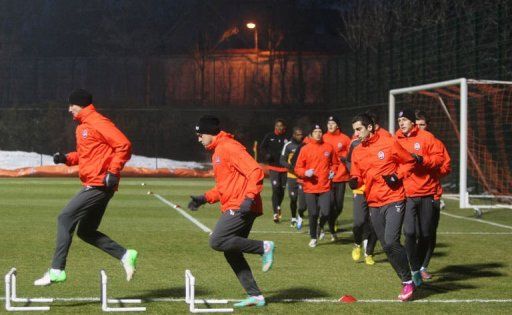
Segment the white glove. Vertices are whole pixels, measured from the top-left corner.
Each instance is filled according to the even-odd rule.
[[[330,169],[328,179],[331,180],[334,178],[335,174],[335,172],[331,170]]]
[[[309,178],[313,176],[314,174],[314,169],[309,169],[305,171],[305,176]]]

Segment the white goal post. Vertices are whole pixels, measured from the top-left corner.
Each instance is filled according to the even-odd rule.
[[[436,95],[436,89],[447,88],[451,94],[458,94],[451,100],[459,100],[458,116],[458,133],[460,134],[459,157],[459,176],[458,180],[459,184],[459,208],[492,207],[503,207],[510,208],[509,204],[505,205],[495,204],[491,206],[479,205],[472,205],[470,202],[470,196],[468,190],[468,95],[468,85],[490,85],[511,86],[512,82],[485,80],[475,80],[463,78],[434,83],[389,90],[389,109],[388,113],[389,125],[389,131],[394,134],[395,130],[397,103],[396,97],[409,95],[417,92],[421,92],[425,94]],[[447,117],[451,120],[452,118],[442,100],[438,95],[439,100]],[[475,166],[477,162],[470,151],[469,155],[470,163]],[[452,124],[455,126],[457,122],[456,116]],[[488,198],[492,193],[486,195]]]

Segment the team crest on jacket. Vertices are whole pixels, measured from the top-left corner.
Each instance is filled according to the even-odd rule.
[[[216,164],[220,164],[221,162],[221,160],[219,156],[216,156],[214,159],[214,163]]]
[[[343,145],[344,144],[340,142],[337,144],[338,148],[338,149],[342,149]]]
[[[418,151],[422,148],[421,147],[420,143],[416,142],[414,145],[414,149],[417,151]]]
[[[329,151],[325,151],[324,154],[325,157],[329,157],[330,156],[330,152]]]
[[[85,129],[82,131],[82,135],[83,139],[86,139],[88,135],[88,131],[89,130]]]
[[[385,157],[385,155],[383,151],[379,151],[377,155],[377,157],[381,160],[383,160]]]

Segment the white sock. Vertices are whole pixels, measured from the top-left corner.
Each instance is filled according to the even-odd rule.
[[[59,269],[56,269],[52,268],[51,267],[50,272],[57,275],[60,275],[63,270]]]
[[[405,285],[406,284],[411,284],[414,282],[411,280],[410,281],[406,281],[402,283]]]
[[[252,296],[255,298],[261,301],[265,299],[264,298],[263,295],[259,295],[257,296]]]
[[[268,252],[270,249],[271,248],[270,245],[269,241],[263,241],[264,253]]]
[[[129,256],[128,257],[128,252],[127,250],[121,259],[122,262],[128,261],[127,260]]]

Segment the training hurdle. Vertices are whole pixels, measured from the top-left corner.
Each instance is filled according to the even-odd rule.
[[[5,307],[7,311],[46,311],[50,310],[50,306],[13,306],[12,302],[13,303],[50,303],[55,300],[51,298],[23,298],[17,297],[17,287],[16,283],[17,277],[17,269],[13,267],[5,276]]]
[[[190,270],[185,270],[185,302],[189,305],[189,309],[191,313],[214,313],[229,312],[233,312],[233,308],[217,308],[219,309],[211,308],[196,308],[196,304],[204,304],[208,305],[213,304],[226,304],[230,302],[227,300],[220,300],[202,299],[196,300],[195,295],[195,278],[192,274]]]
[[[101,303],[102,311],[107,312],[141,312],[146,311],[146,307],[113,307],[109,306],[109,303],[126,304],[138,304],[142,303],[142,299],[109,299],[107,294],[108,284],[108,278],[104,270],[100,270],[101,286]]]

